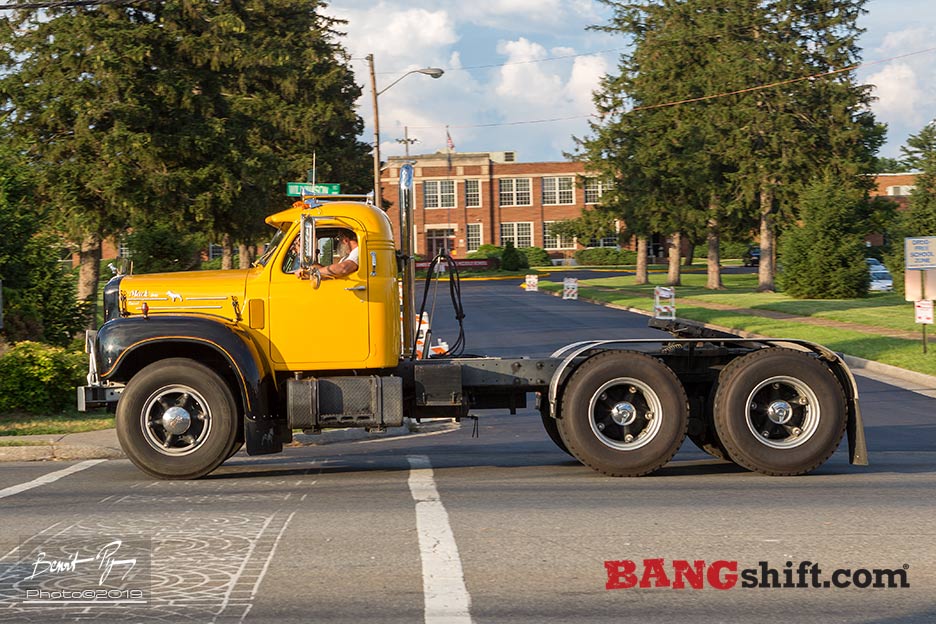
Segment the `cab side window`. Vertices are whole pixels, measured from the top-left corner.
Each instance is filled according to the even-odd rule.
[[[316,233],[316,263],[327,266],[340,260],[338,253],[339,245],[337,236],[340,229],[334,228],[319,228]],[[294,273],[299,269],[300,261],[299,255],[300,237],[296,235],[284,257],[282,268],[283,273]]]

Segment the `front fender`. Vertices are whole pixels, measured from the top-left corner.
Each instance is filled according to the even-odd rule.
[[[116,318],[105,323],[98,332],[96,346],[100,377],[104,380],[125,382],[146,365],[165,357],[190,357],[197,360],[208,358],[224,363],[229,370],[235,396],[239,397],[245,419],[245,429],[248,452],[252,454],[279,452],[282,448],[282,433],[270,433],[278,428],[271,398],[275,394],[273,377],[248,333],[229,322],[212,318],[180,315],[174,316]]]

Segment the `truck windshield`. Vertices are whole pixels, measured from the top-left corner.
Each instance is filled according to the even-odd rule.
[[[276,250],[281,243],[285,235],[284,230],[277,230],[271,241],[267,245],[266,250],[253,264],[253,266],[265,266],[275,253]]]

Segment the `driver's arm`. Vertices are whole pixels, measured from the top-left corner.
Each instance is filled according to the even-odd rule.
[[[350,259],[345,260],[328,266],[317,265],[319,266],[320,275],[324,278],[338,278],[345,277],[357,271],[358,267],[357,263]]]

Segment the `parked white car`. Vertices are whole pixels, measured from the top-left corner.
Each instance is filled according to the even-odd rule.
[[[869,267],[871,280],[870,282],[869,291],[874,292],[888,292],[893,291],[893,278],[886,268],[872,266]]]

